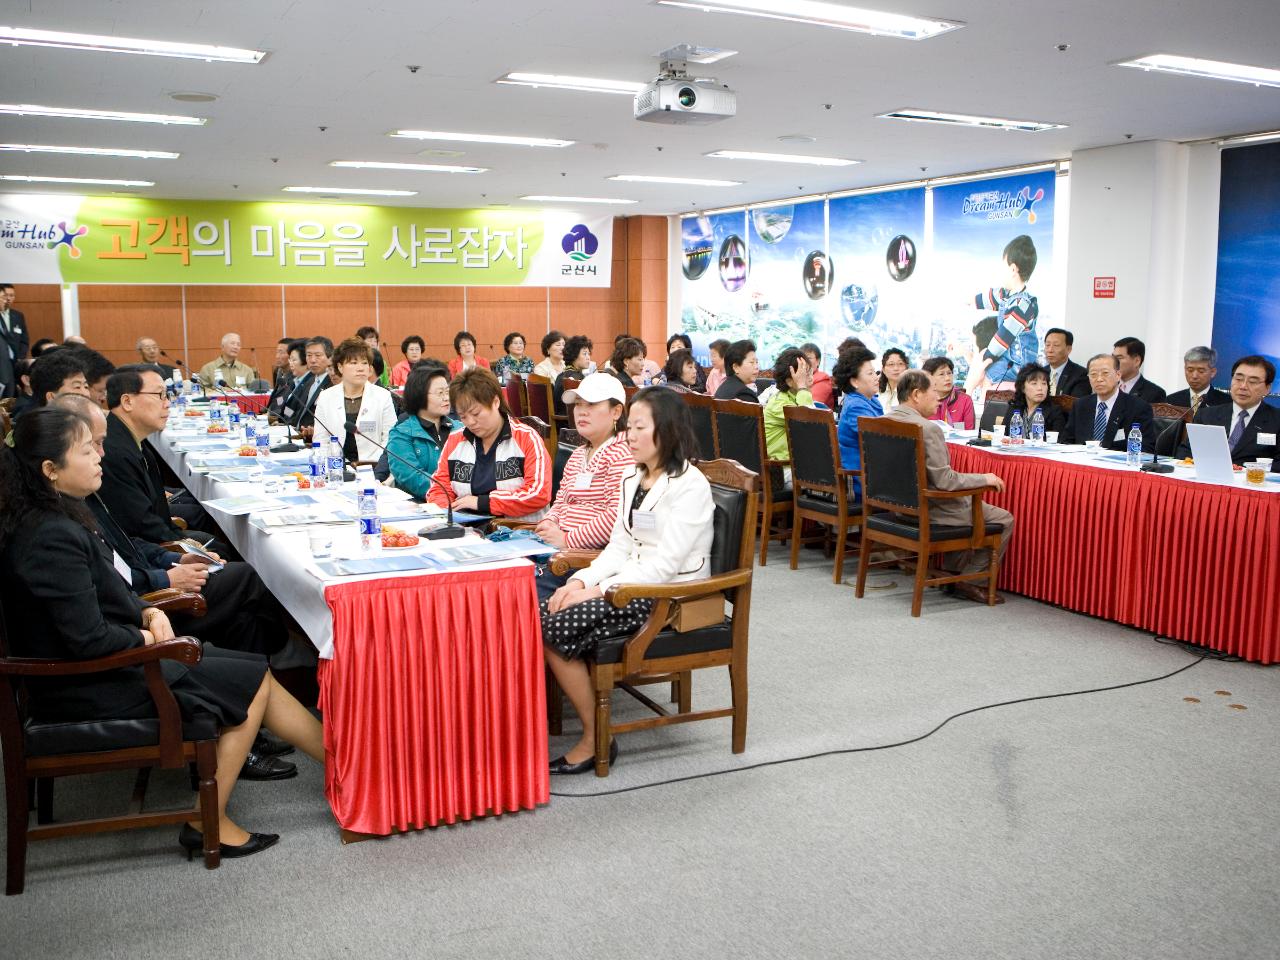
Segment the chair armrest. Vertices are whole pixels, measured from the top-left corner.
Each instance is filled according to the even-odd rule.
[[[202,654],[200,641],[192,637],[177,637],[172,640],[159,642],[148,646],[133,648],[90,660],[60,660],[5,657],[0,659],[0,673],[17,676],[54,677],[96,673],[168,659],[190,665],[200,661]]]
[[[537,525],[536,523],[505,518],[495,518],[490,523],[490,528],[527,529],[533,530]]]
[[[171,521],[174,526],[181,530],[185,530],[188,529],[188,524],[182,517],[171,516]]]
[[[160,546],[169,552],[181,555],[185,552],[178,541],[165,541],[160,544]]]
[[[581,569],[590,565],[599,555],[600,551],[580,550],[568,550],[555,554],[550,561],[550,568],[553,573],[562,576],[575,569]]]
[[[844,477],[860,477],[863,471],[859,469],[852,469],[840,468],[836,471],[838,475]]]
[[[173,587],[154,591],[140,596],[142,601],[167,613],[172,612],[189,612],[196,616],[204,616],[207,612],[207,602],[205,597],[197,592],[185,592]]]
[[[987,491],[993,490],[996,488],[988,484],[976,487],[949,491],[943,491],[930,488],[925,491],[925,496],[931,499],[955,499],[970,496],[980,496]]]
[[[676,602],[694,599],[742,586],[751,581],[751,570],[737,570],[710,578],[664,584],[615,584],[606,591],[605,598],[616,607],[621,608],[634,599],[664,599]]]

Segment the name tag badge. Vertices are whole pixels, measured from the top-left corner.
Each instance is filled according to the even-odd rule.
[[[1121,428],[1117,430],[1115,435],[1114,440],[1118,442],[1120,441],[1124,441],[1126,437],[1125,431]]]
[[[633,513],[633,528],[636,530],[653,531],[657,531],[657,515],[651,512],[641,511],[637,511]]]
[[[129,566],[117,552],[112,550],[113,564],[118,574],[124,579],[127,584],[132,584],[132,574]]]
[[[1276,442],[1276,434],[1272,433],[1258,433],[1258,444],[1261,446],[1275,446]]]
[[[574,490],[589,490],[595,475],[591,472],[584,471],[577,474]]]
[[[370,435],[376,434],[377,430],[377,424],[375,420],[360,420],[357,425],[359,432]]]
[[[246,383],[246,378],[241,375],[236,375],[235,379],[237,387],[243,387]]]

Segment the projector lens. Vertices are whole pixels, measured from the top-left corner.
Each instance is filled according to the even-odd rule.
[[[682,87],[678,93],[678,102],[680,106],[687,109],[691,108],[696,104],[697,98],[696,91],[690,87]]]

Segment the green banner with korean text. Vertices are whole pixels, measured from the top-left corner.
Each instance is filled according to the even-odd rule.
[[[429,209],[338,204],[217,201],[0,194],[0,275],[15,283],[287,284],[466,285],[608,287],[612,260],[612,217],[565,210]]]

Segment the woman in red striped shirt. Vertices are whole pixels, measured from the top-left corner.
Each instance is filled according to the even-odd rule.
[[[625,393],[620,380],[608,374],[598,373],[586,376],[577,389],[565,392],[564,401],[573,405],[574,426],[585,442],[574,451],[565,465],[556,501],[534,530],[542,540],[561,549],[601,549],[608,541],[616,519],[622,478],[634,469],[634,459],[626,438]],[[543,568],[537,578],[539,600],[546,599],[568,579]]]

